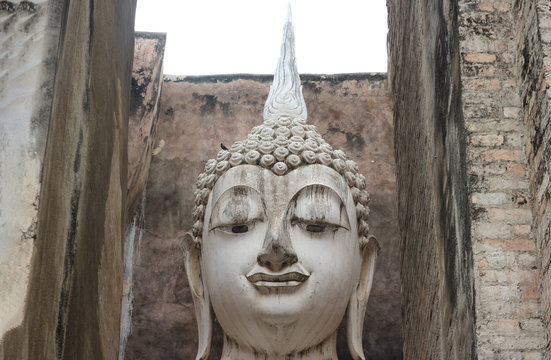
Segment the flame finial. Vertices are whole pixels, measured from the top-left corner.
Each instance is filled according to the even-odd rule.
[[[302,93],[302,87],[296,65],[294,39],[294,34],[291,17],[291,6],[289,1],[286,22],[284,26],[280,57],[275,71],[274,78],[264,109],[264,120],[271,119],[277,119],[280,115],[285,115],[307,119],[307,111],[305,102]]]

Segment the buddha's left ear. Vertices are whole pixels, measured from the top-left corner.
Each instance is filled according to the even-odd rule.
[[[201,255],[199,244],[194,239],[191,233],[186,233],[184,237],[184,244],[183,242],[186,272],[193,299],[198,328],[198,352],[195,360],[200,360],[207,359],[209,354],[212,338],[212,332],[213,324],[208,291],[204,285],[202,280],[200,263]]]
[[[377,240],[371,235],[366,245],[362,246],[361,251],[362,262],[359,282],[356,289],[352,294],[348,307],[346,322],[347,332],[347,343],[350,352],[354,360],[364,360],[365,358],[363,351],[362,338],[362,333],[367,303],[372,286],[375,266],[379,246]]]

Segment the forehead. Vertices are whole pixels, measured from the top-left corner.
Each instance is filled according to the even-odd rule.
[[[350,190],[346,182],[342,176],[334,170],[326,166],[315,164],[300,167],[283,176],[278,176],[271,171],[254,165],[243,165],[231,168],[218,179],[210,195],[208,203],[207,209],[211,208],[217,201],[224,192],[233,187],[239,186],[244,187],[249,187],[255,190],[260,194],[267,206],[272,208],[287,207],[287,205],[298,191],[310,185],[318,185],[325,186],[333,190],[340,198],[349,213],[354,207],[353,201]]]

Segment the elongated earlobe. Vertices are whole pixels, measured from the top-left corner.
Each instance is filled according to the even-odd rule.
[[[370,237],[368,243],[362,249],[362,264],[361,268],[360,279],[356,289],[352,294],[349,302],[346,321],[347,333],[347,343],[350,352],[354,360],[366,360],[363,352],[362,335],[366,307],[372,285],[375,266],[379,246],[377,241],[374,237]]]
[[[199,245],[195,242],[191,233],[186,233],[184,237],[184,245],[183,243],[185,262],[185,267],[187,276],[193,299],[198,328],[198,352],[195,360],[203,360],[207,359],[210,351],[212,336],[213,320],[211,311],[209,295],[207,290],[203,283],[201,273],[200,263],[201,253]]]

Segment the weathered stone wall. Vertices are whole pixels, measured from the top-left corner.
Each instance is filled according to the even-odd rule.
[[[160,101],[162,89],[164,52],[166,41],[166,33],[135,32],[135,40],[134,61],[132,75],[132,88],[128,136],[128,180],[127,184],[128,220],[133,217],[140,202],[147,180],[160,108]]]
[[[193,359],[197,348],[197,334],[192,301],[184,272],[181,241],[185,232],[191,229],[195,182],[206,160],[215,156],[222,143],[229,147],[235,141],[244,139],[252,127],[261,123],[264,103],[272,80],[271,76],[244,76],[235,75],[192,78],[168,78],[163,85],[160,116],[147,187],[145,215],[145,231],[134,267],[132,326],[126,349],[126,359],[162,358],[167,359]],[[310,124],[315,124],[323,137],[336,148],[341,148],[358,163],[361,171],[366,175],[371,201],[370,227],[381,244],[381,251],[376,270],[374,287],[369,301],[364,333],[364,345],[369,359],[401,359],[400,287],[398,274],[399,258],[395,195],[392,118],[391,107],[385,75],[352,74],[339,76],[301,76]],[[221,329],[216,329],[211,359],[219,358],[221,347]],[[345,340],[341,335],[339,350],[342,359],[348,359]]]
[[[29,268],[33,251],[33,240],[36,236],[36,226],[42,167],[52,102],[59,36],[61,25],[62,2],[53,0],[48,2],[40,1],[21,2],[17,1],[1,1],[0,6],[0,270],[0,341],[6,331],[20,324],[23,319],[24,301],[27,291]]]
[[[124,359],[127,338],[131,330],[131,323],[133,304],[133,281],[134,265],[140,246],[144,228],[144,197],[153,148],[155,142],[163,80],[163,65],[166,34],[162,33],[154,33],[136,32],[135,36],[134,55],[130,104],[130,113],[128,133],[127,210],[127,224],[124,242],[124,282],[122,298],[121,326],[119,358]]]
[[[91,2],[68,0],[54,3],[60,6],[62,17],[55,80],[48,126],[48,134],[42,172],[42,183],[38,213],[38,224],[30,273],[29,287],[22,325],[6,335],[0,345],[0,359],[114,359],[118,357],[123,261],[123,237],[126,210],[126,176],[127,132],[134,39],[134,22],[135,0],[112,1],[98,0]]]
[[[537,253],[536,263],[539,277],[537,294],[535,290],[533,296],[540,295],[541,314],[547,337],[544,346],[544,359],[551,359],[551,328],[550,324],[551,310],[551,249],[549,242],[551,222],[551,211],[547,207],[551,192],[549,180],[551,169],[551,133],[549,125],[549,91],[551,68],[551,49],[549,45],[551,38],[551,10],[548,2],[533,0],[527,1],[515,1],[514,8],[517,52],[516,63],[521,107],[519,115],[523,117],[525,127],[523,144],[525,148],[530,182],[530,201],[532,216],[532,233]],[[535,322],[541,329],[541,324]]]
[[[403,350],[405,359],[476,359],[475,323],[470,218],[467,189],[464,122],[461,104],[460,71],[459,64],[458,9],[456,1],[400,0],[389,0],[389,47],[390,61],[389,70],[394,109],[398,203],[401,244],[401,271],[403,331],[404,339]]]
[[[471,219],[471,229],[466,228],[462,238],[451,239],[463,253],[463,266],[474,282],[474,307],[468,331],[476,330],[471,343],[476,349],[468,356],[483,359],[534,359],[549,358],[549,302],[550,286],[548,238],[551,215],[547,210],[549,179],[547,162],[551,151],[549,144],[547,92],[548,50],[549,4],[542,1],[487,1],[481,2],[445,0],[432,4],[422,1],[411,3],[390,0],[390,31],[391,69],[395,110],[399,204],[400,211],[410,203],[411,210],[399,218],[403,230],[402,279],[404,286],[404,353],[407,358],[440,358],[438,346],[426,347],[426,343],[436,342],[434,334],[448,331],[447,322],[435,323],[434,316],[426,315],[423,306],[442,281],[438,279],[440,270],[430,262],[445,263],[455,256],[444,251],[431,252],[433,244],[426,241],[427,227],[416,233],[411,214],[429,209],[434,200],[424,202],[402,190],[420,188],[422,196],[432,198],[441,196],[437,190],[427,185],[425,161],[432,155],[435,162],[447,152],[434,151],[429,156],[425,156],[441,126],[462,113],[464,119],[453,132],[460,136],[453,138],[448,130],[441,133],[452,148],[466,148],[457,161],[467,166],[460,170],[468,179],[468,203],[457,202],[458,192],[452,192],[447,201],[455,202],[456,219]],[[429,267],[428,281],[434,281],[429,288],[415,289],[407,273]],[[435,111],[425,109],[447,97],[448,112],[436,125],[426,121]],[[437,89],[450,79],[453,91],[447,93]],[[421,254],[422,260],[411,260],[409,245]],[[418,133],[410,140],[410,131],[417,126],[426,139],[420,140]],[[442,311],[442,303],[436,300],[432,307],[434,315]],[[426,16],[430,9],[442,9],[441,13],[433,11],[431,21]],[[425,178],[420,184],[412,184],[412,178]],[[420,356],[414,346],[420,347],[424,353]],[[420,150],[415,156],[408,156],[413,150]],[[452,322],[450,326],[460,328],[460,323]],[[437,218],[436,213],[427,212],[428,216]],[[472,247],[473,261],[467,255]],[[407,97],[412,93],[418,94],[414,99]],[[461,293],[462,286],[454,286]]]

